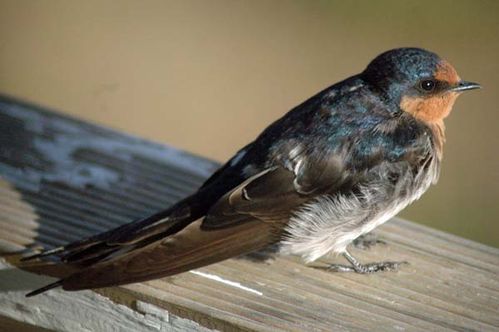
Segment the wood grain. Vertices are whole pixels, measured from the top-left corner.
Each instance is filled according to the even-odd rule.
[[[144,310],[157,316],[167,312],[175,317],[195,322],[200,329],[257,331],[499,331],[499,250],[407,221],[394,219],[378,229],[378,237],[386,243],[367,250],[352,250],[361,261],[398,260],[410,262],[399,271],[368,275],[332,273],[325,269],[330,262],[343,262],[341,258],[327,257],[307,267],[295,257],[281,257],[269,262],[256,262],[244,258],[234,259],[168,278],[116,288],[100,289],[99,293],[145,317]],[[120,225],[163,208],[192,192],[218,165],[214,162],[180,151],[76,120],[6,97],[0,97],[0,251],[7,256],[28,246],[49,248]],[[41,296],[43,306],[20,295],[39,285],[34,277],[21,277],[21,271],[4,268],[6,264],[0,272],[0,301],[14,307],[36,308],[42,311],[61,310],[48,304],[58,298],[63,302],[90,296],[85,292],[67,293],[57,290]],[[39,321],[28,315],[8,315],[0,309],[0,316],[34,325]],[[62,324],[58,327],[42,325],[51,329],[70,330],[64,326],[64,312],[59,312]],[[98,306],[102,303],[80,300],[81,306]],[[157,323],[157,330],[174,330],[172,326]],[[87,324],[82,316],[80,328]],[[134,316],[132,325],[141,321]],[[106,308],[101,315],[110,315]],[[77,315],[67,319],[79,320]]]

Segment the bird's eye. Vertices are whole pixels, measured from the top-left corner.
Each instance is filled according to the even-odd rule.
[[[425,91],[428,92],[429,92],[435,89],[436,84],[434,80],[424,80],[420,82],[420,88]]]

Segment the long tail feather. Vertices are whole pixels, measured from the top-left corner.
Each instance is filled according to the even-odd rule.
[[[25,262],[41,258],[57,254],[63,252],[65,249],[64,245],[50,250],[46,250],[39,253],[34,254],[24,257],[23,256],[20,260],[21,262]]]
[[[269,224],[253,219],[236,226],[219,230],[202,230],[200,226],[201,220],[193,223],[178,233],[166,239],[154,243],[147,247],[92,266],[74,274],[63,280],[63,289],[68,290],[75,290],[113,286],[144,281],[176,274],[261,249],[272,243],[276,239]]]
[[[52,283],[45,286],[35,290],[25,295],[27,297],[31,297],[37,295],[38,295],[49,290],[63,285],[63,281],[61,280]]]

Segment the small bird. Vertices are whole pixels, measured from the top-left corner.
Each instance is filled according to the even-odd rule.
[[[54,255],[60,264],[72,266],[73,272],[60,280],[26,295],[32,296],[58,286],[70,291],[119,285],[161,278],[273,246],[282,254],[300,255],[307,264],[328,253],[342,254],[351,265],[332,265],[331,270],[369,273],[398,269],[400,262],[359,263],[346,248],[351,242],[385,222],[423,194],[438,179],[445,137],[443,120],[449,115],[456,99],[464,91],[480,88],[479,84],[461,80],[454,68],[436,54],[420,48],[398,48],[383,53],[370,62],[364,71],[329,87],[299,105],[269,126],[253,141],[240,150],[193,194],[163,211],[146,218],[62,247],[29,256],[25,260]]]

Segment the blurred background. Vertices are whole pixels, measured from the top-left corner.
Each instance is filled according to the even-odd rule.
[[[447,140],[443,167],[439,184],[401,214],[405,218],[491,245],[499,247],[499,121],[499,1],[221,1],[55,1],[0,1],[0,92],[36,103],[90,121],[183,149],[221,162],[227,159],[239,148],[256,137],[267,125],[304,100],[327,86],[362,70],[373,57],[387,49],[405,46],[420,46],[434,51],[454,64],[463,79],[480,82],[485,89],[468,93],[460,98],[447,122]]]

